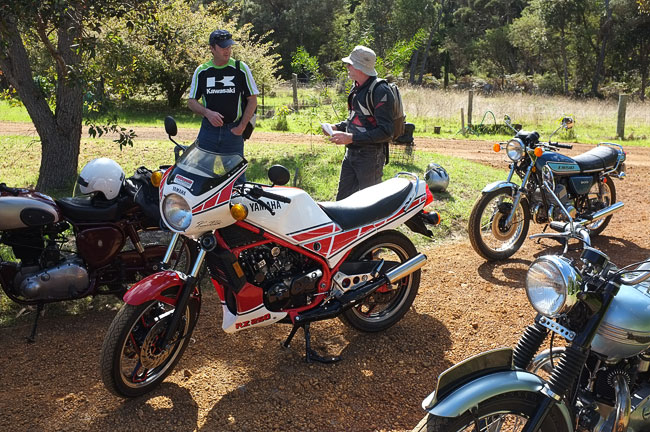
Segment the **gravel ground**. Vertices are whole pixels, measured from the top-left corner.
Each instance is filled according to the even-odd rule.
[[[221,309],[215,293],[205,290],[201,316],[191,343],[175,371],[157,390],[139,399],[125,401],[109,394],[103,387],[98,368],[101,343],[115,312],[88,313],[82,316],[44,317],[40,322],[37,344],[26,344],[23,337],[29,333],[29,324],[0,329],[0,431],[81,431],[150,430],[255,431],[408,431],[422,418],[421,400],[433,390],[438,375],[456,362],[486,349],[513,345],[534,316],[523,290],[523,279],[528,266],[538,255],[559,252],[557,243],[547,240],[539,244],[529,241],[508,262],[487,263],[477,256],[466,239],[452,243],[437,241],[422,251],[430,258],[423,270],[422,282],[413,307],[401,322],[382,334],[360,334],[333,320],[312,325],[313,344],[318,351],[343,355],[343,361],[333,365],[307,364],[302,361],[304,340],[300,331],[289,349],[280,348],[291,327],[280,325],[229,335],[221,331]],[[628,179],[616,182],[619,200],[626,202],[623,210],[615,215],[605,233],[593,243],[622,266],[650,256],[650,233],[647,178],[650,149],[628,148]],[[417,146],[504,167],[499,155],[490,152],[490,144],[456,140],[417,139]],[[255,133],[258,142],[308,142],[309,136]],[[591,147],[578,145],[567,154],[576,154]],[[181,137],[189,136],[195,132],[181,130]],[[5,123],[0,130],[13,130]]]

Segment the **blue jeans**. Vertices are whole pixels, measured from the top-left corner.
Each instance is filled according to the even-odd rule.
[[[342,164],[336,200],[341,200],[364,188],[380,183],[382,180],[383,168],[385,161],[384,144],[374,144],[355,147],[348,147]]]
[[[204,117],[198,137],[199,147],[210,152],[230,154],[237,154],[243,157],[244,141],[242,135],[234,135],[230,130],[238,125],[238,123],[232,123],[226,124],[220,127],[216,127],[212,125]],[[242,183],[246,181],[245,173],[237,179],[237,183]]]

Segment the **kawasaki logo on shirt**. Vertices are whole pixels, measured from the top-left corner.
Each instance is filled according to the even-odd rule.
[[[216,83],[221,83],[223,87],[234,87],[235,83],[233,82],[235,77],[233,76],[224,76],[221,80],[217,81],[215,77],[207,77],[206,82],[206,87],[210,88],[211,87],[215,87]]]

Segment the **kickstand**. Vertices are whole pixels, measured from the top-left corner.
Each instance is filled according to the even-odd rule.
[[[27,342],[31,343],[35,343],[36,332],[38,321],[39,318],[44,308],[44,304],[40,302],[37,306],[37,310],[35,318],[33,324],[32,328],[31,333],[28,337],[26,337]]]
[[[315,361],[322,363],[333,363],[337,362],[341,360],[341,356],[322,356],[315,352],[311,347],[310,323],[302,324],[295,324],[294,325],[289,335],[283,344],[285,348],[289,347],[291,341],[300,327],[302,327],[305,335],[305,341],[306,351],[305,360],[307,363],[311,363]]]

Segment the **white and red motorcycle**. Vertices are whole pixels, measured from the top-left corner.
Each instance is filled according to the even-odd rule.
[[[231,332],[283,322],[294,326],[283,346],[287,347],[297,330],[304,328],[307,361],[333,362],[339,357],[321,357],[310,348],[310,322],[338,317],[357,330],[368,332],[382,331],[397,323],[410,308],[419,287],[420,271],[426,260],[407,237],[395,229],[403,223],[417,233],[432,236],[425,224],[438,224],[439,215],[422,210],[434,199],[423,181],[408,172],[363,190],[342,201],[317,203],[302,189],[281,186],[289,181],[289,171],[277,164],[268,171],[272,186],[237,181],[247,168],[247,161],[239,155],[210,153],[196,143],[185,150],[175,165],[164,174],[160,189],[161,213],[165,222],[176,234],[168,248],[171,252],[180,235],[197,240],[200,250],[189,275],[167,269],[137,282],[124,296],[125,303],[114,319],[105,337],[101,354],[101,367],[104,384],[114,394],[124,397],[135,397],[150,391],[170,373],[186,348],[199,315],[201,296],[197,276],[205,263],[223,308],[223,331]],[[169,116],[164,124],[170,138],[176,134],[176,123]]]

